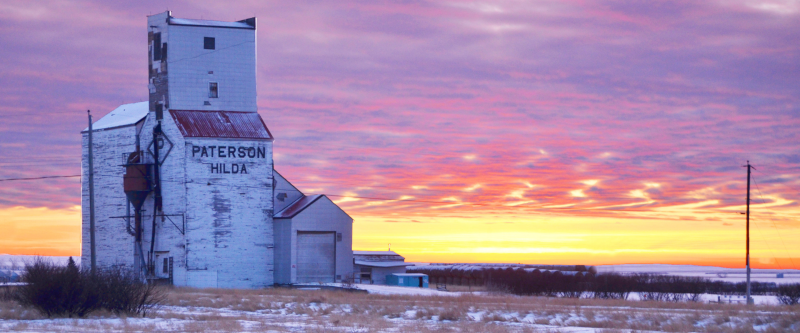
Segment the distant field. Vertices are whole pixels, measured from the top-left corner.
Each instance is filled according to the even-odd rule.
[[[709,266],[677,265],[655,264],[629,264],[627,265],[605,265],[595,266],[598,273],[613,272],[624,274],[635,273],[645,273],[701,277],[719,281],[732,282],[744,282],[746,279],[746,270],[743,268],[725,268]],[[778,284],[791,283],[800,283],[800,270],[785,269],[781,270],[775,269],[751,269],[751,281],[764,282],[773,282]],[[777,278],[778,273],[783,273],[785,278]]]
[[[339,291],[274,289],[258,290],[203,290],[180,288],[168,289],[165,305],[147,318],[119,318],[107,313],[97,313],[87,319],[46,319],[9,301],[0,302],[0,331],[121,332],[150,331],[184,332],[435,332],[617,332],[621,330],[668,331],[746,332],[755,330],[769,332],[800,331],[800,307],[759,305],[754,307],[734,304],[676,303],[584,299],[567,299],[536,297],[524,297],[486,293],[444,293],[428,289],[376,286],[360,286],[371,289],[371,294],[352,293]]]

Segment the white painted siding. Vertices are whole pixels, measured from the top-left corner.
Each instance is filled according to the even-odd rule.
[[[162,132],[172,143],[172,149],[163,161],[161,168],[162,206],[163,214],[170,217],[156,218],[156,243],[154,247],[155,251],[167,252],[166,257],[173,257],[174,284],[180,286],[186,285],[185,240],[182,231],[187,202],[185,184],[186,177],[185,172],[185,141],[172,118],[165,111],[165,116],[162,122]],[[154,200],[152,192],[143,203],[143,251],[146,258],[148,256],[153,226],[153,218]],[[142,149],[146,151],[152,140],[153,129],[156,125],[155,112],[150,112],[141,132]],[[165,149],[159,152],[162,156],[166,153]],[[148,154],[148,161],[152,161],[152,157]]]
[[[291,277],[292,265],[291,257],[292,251],[291,234],[292,230],[291,226],[292,224],[290,219],[274,219],[274,242],[275,246],[274,250],[274,284],[288,284],[292,283]]]
[[[192,138],[186,140],[186,191],[188,199],[187,210],[187,236],[186,240],[187,266],[190,271],[202,270],[217,271],[218,286],[222,288],[258,288],[273,285],[273,266],[272,183],[272,142],[264,140],[244,140]],[[215,152],[214,157],[193,151],[192,146],[204,147],[208,151],[212,147],[243,147],[260,149],[266,153],[263,158],[219,157]],[[246,167],[246,174],[241,172],[242,165]],[[237,165],[237,173],[233,173],[233,165]]]
[[[128,126],[93,132],[94,177],[96,236],[96,250],[104,255],[97,255],[97,267],[108,267],[112,265],[123,265],[132,268],[133,260],[133,236],[127,233],[125,220],[113,216],[125,216],[127,200],[123,188],[123,180],[124,168],[119,165],[123,164],[123,153],[129,153],[135,150],[135,142],[136,126]],[[88,162],[88,133],[82,133],[82,234],[81,263],[87,268],[91,262],[90,258],[89,211],[89,196],[88,181],[89,177]]]
[[[183,110],[200,110],[257,111],[256,98],[256,83],[255,30],[169,25],[168,65],[170,109]],[[218,82],[219,92],[218,98],[208,98],[208,82]],[[214,37],[216,46],[214,50],[207,50],[203,48],[204,37]],[[207,101],[212,105],[203,105]]]

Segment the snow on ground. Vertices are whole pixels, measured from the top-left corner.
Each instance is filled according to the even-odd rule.
[[[454,292],[439,291],[434,289],[426,288],[403,287],[397,286],[378,285],[368,284],[356,284],[356,288],[366,290],[371,294],[392,295],[406,295],[429,296],[457,296],[462,293]]]
[[[256,291],[201,290],[177,288],[170,290],[169,302],[145,318],[121,318],[104,313],[88,319],[14,319],[7,310],[0,321],[0,331],[47,332],[137,332],[145,331],[194,332],[392,332],[448,331],[469,332],[504,332],[537,331],[578,333],[616,331],[731,331],[738,328],[752,328],[756,331],[784,331],[800,329],[799,310],[795,307],[778,307],[760,306],[753,308],[726,304],[697,306],[692,304],[664,302],[662,306],[649,302],[628,302],[617,300],[568,300],[555,298],[518,296],[493,293],[463,297],[444,298],[431,296],[469,294],[465,292],[441,292],[434,289],[360,284],[355,286],[371,293],[336,293],[319,290],[338,286],[333,284],[303,286],[300,290],[279,288]],[[394,295],[407,295],[416,297],[398,297]],[[756,295],[757,304],[762,304]]]
[[[737,304],[746,304],[746,297],[741,295],[729,295],[707,294],[702,294],[700,297],[700,302],[705,303],[714,303]],[[755,304],[760,305],[778,305],[780,304],[775,296],[767,295],[752,295]],[[642,300],[642,294],[635,292],[631,292],[626,300],[633,301],[638,301]]]
[[[746,281],[746,270],[743,268],[727,268],[708,266],[682,265],[656,264],[625,264],[623,265],[605,265],[595,266],[598,273],[610,273],[612,272],[626,274],[640,273],[661,274],[683,276],[702,277],[717,281],[733,282],[734,283]],[[800,283],[800,270],[786,269],[781,270],[777,269],[751,269],[751,281],[762,282],[766,283],[773,282],[777,284],[796,283]],[[778,273],[783,273],[785,278],[777,278]]]

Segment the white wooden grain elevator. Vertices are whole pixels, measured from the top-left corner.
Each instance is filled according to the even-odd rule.
[[[350,275],[353,268],[352,219],[324,195],[305,195],[276,171],[272,159],[274,138],[259,114],[256,101],[256,18],[230,22],[174,18],[167,12],[147,17],[149,101],[122,105],[92,124],[96,262],[98,267],[122,266],[133,270],[150,280],[182,286],[232,288],[258,288],[278,284],[334,282]],[[83,131],[82,186],[82,263],[90,263],[88,128]]]

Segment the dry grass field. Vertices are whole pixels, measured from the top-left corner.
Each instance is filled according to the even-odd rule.
[[[39,332],[46,331],[69,332],[296,332],[628,332],[632,331],[703,332],[777,332],[800,331],[800,307],[778,306],[764,306],[748,307],[744,305],[689,303],[677,303],[533,297],[522,297],[500,294],[462,294],[455,296],[386,295],[317,290],[272,289],[258,290],[237,290],[172,288],[164,290],[165,300],[158,310],[144,318],[120,317],[107,313],[95,313],[84,319],[57,318],[47,319],[10,301],[0,301],[0,331]]]

